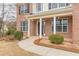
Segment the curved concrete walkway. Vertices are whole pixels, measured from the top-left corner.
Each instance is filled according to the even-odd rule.
[[[30,52],[32,52],[40,55],[47,56],[79,56],[79,54],[77,53],[70,52],[62,50],[51,48],[46,47],[42,46],[35,45],[34,43],[33,43],[36,38],[39,38],[37,37],[33,37],[20,41],[18,44],[20,48],[21,46],[21,48]]]

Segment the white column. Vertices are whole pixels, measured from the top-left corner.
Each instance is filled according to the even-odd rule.
[[[40,18],[40,38],[42,38],[42,18]]]
[[[56,34],[56,16],[53,17],[54,23],[54,34]]]
[[[30,37],[30,19],[28,19],[28,37]]]

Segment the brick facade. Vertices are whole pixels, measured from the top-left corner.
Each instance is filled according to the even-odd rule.
[[[73,30],[72,28],[73,32],[72,30],[73,43],[78,46],[79,46],[79,4],[73,4],[73,26],[72,24]]]
[[[20,31],[21,31],[20,24],[21,26],[21,22],[25,21],[27,16],[31,14],[32,13],[31,8],[32,10],[31,4],[29,4],[29,13],[23,14],[19,14],[19,8],[22,4],[23,3],[18,3],[17,5],[16,3],[17,11],[17,18],[16,22],[17,30]],[[24,36],[27,36],[27,32],[24,32]],[[27,3],[26,4],[27,6]]]
[[[65,38],[72,38],[68,41],[73,41],[74,44],[78,46],[79,44],[79,4],[73,4],[72,9],[72,15],[68,15],[68,32],[66,33],[61,32],[57,34],[63,35]],[[25,15],[19,15],[19,13],[18,9],[21,4],[17,4],[16,7],[17,5],[17,21],[16,22],[17,26],[17,30],[21,31],[20,30],[20,26],[19,28],[20,24],[20,22],[24,21],[27,17],[27,15],[32,14],[32,5],[31,3],[29,7],[30,7],[29,11],[30,9],[30,13]],[[37,28],[38,24],[37,26],[37,21],[39,21],[39,19],[32,19],[30,23],[30,36],[37,36]],[[53,33],[52,30],[51,21],[51,17],[47,18],[45,18],[45,36],[48,36]],[[24,33],[27,37],[27,33],[28,32]]]

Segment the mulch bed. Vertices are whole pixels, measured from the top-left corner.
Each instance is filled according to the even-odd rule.
[[[62,43],[64,44],[53,44],[48,41],[50,40],[42,39],[37,39],[33,42],[36,44],[42,46],[53,48],[59,49],[72,52],[79,53],[79,48],[74,46],[72,45],[74,44],[67,42]]]

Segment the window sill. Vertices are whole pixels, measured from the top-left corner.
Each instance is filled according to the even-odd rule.
[[[58,33],[69,33],[67,32],[55,32]]]
[[[27,31],[21,31],[24,33],[25,32],[29,32]]]

